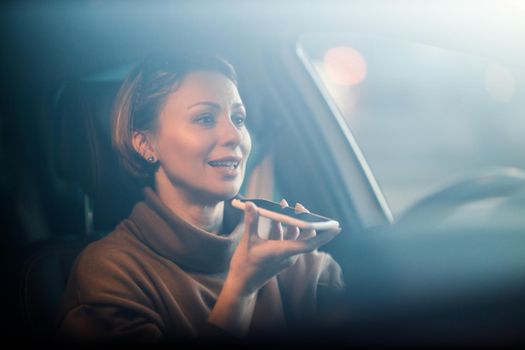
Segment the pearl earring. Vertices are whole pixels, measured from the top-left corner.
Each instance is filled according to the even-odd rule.
[[[147,161],[151,163],[154,163],[155,161],[155,157],[153,156],[151,156],[147,158]]]

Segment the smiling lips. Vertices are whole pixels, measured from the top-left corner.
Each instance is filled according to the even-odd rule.
[[[207,164],[218,170],[225,175],[231,175],[235,176],[239,174],[238,166],[239,166],[241,159],[240,157],[225,157],[218,159],[207,162],[209,163]]]

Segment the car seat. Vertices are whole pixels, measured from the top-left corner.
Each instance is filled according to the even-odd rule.
[[[58,235],[42,241],[30,244],[24,250],[19,290],[21,317],[25,330],[32,336],[43,337],[52,337],[59,299],[64,289],[73,263],[77,255],[86,245],[111,231],[121,219],[128,215],[134,202],[140,198],[140,192],[131,185],[130,179],[123,170],[111,148],[109,115],[121,80],[82,80],[64,84],[57,93],[54,105],[54,167],[60,181],[77,190],[81,191],[83,195],[82,202],[78,204],[84,207],[83,216],[76,217],[73,221],[81,221],[82,225],[76,224],[67,235]]]

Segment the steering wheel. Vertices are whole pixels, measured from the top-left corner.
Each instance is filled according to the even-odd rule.
[[[471,203],[493,198],[507,198],[512,197],[516,194],[525,189],[525,172],[523,169],[510,167],[501,167],[459,180],[425,197],[417,202],[406,211],[397,222],[395,226],[406,228],[420,227],[422,226],[432,228],[443,222],[447,218],[462,206]]]

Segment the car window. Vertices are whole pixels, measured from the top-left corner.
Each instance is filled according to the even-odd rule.
[[[415,201],[456,179],[498,166],[524,167],[525,131],[525,71],[522,67],[466,52],[379,36],[352,34],[307,34],[299,40],[299,53],[311,69],[314,79],[349,127],[379,184],[393,213],[397,217]]]

